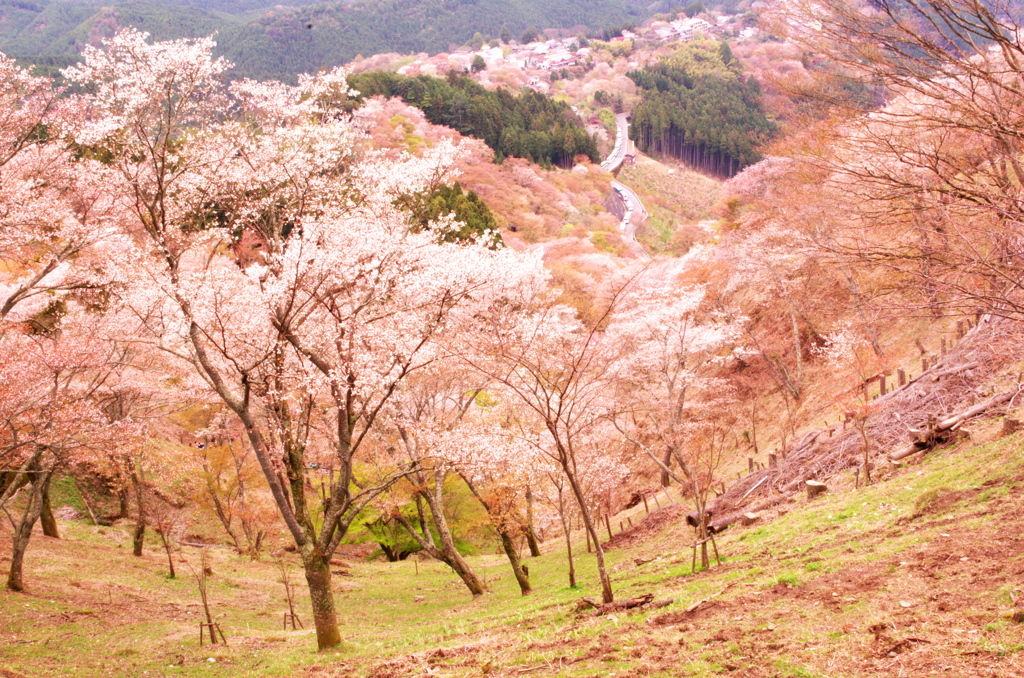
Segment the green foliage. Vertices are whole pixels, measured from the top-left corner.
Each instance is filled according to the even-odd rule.
[[[485,61],[481,55],[477,54],[472,61],[471,66],[472,72],[476,73],[485,70],[487,66]]]
[[[9,0],[0,4],[0,51],[13,56],[76,55],[83,44],[92,44],[128,25],[150,32],[157,40],[217,34],[218,51],[236,64],[234,75],[260,79],[275,78],[293,82],[297,74],[349,63],[357,54],[439,52],[484,35],[501,35],[506,42],[518,32],[526,31],[540,37],[537,26],[564,28],[583,26],[594,28],[613,22],[641,21],[651,13],[637,0],[594,0],[585,4],[567,0],[524,0],[513,3],[502,0],[380,0],[371,3],[319,2],[308,0],[278,4],[270,0],[175,0],[168,2],[101,2],[97,0]]]
[[[465,135],[481,139],[494,150],[497,160],[510,156],[528,159],[543,165],[571,166],[575,156],[582,153],[594,162],[600,161],[596,145],[567,103],[555,101],[537,92],[526,90],[516,95],[504,89],[489,91],[470,78],[451,72],[446,80],[427,76],[409,77],[387,72],[373,72],[349,77],[350,85],[364,97],[379,95],[398,98],[422,110],[430,122],[450,127]]]
[[[540,37],[540,33],[535,26],[531,25],[522,32],[519,42],[525,44],[537,41]]]
[[[440,234],[440,240],[444,242],[467,242],[488,234],[494,236],[496,246],[501,244],[500,235],[497,234],[497,224],[491,211],[473,190],[464,193],[459,181],[452,186],[442,185],[428,196],[420,196],[420,200],[413,203],[413,219],[419,228],[430,228],[432,223],[440,217],[450,215],[460,222],[455,229],[448,230]]]
[[[698,168],[722,176],[730,176],[761,158],[755,148],[774,134],[776,128],[762,110],[760,85],[754,77],[742,79],[728,44],[705,40],[689,43],[656,64],[628,74],[641,90],[642,99],[632,115],[631,136],[643,152],[665,154],[677,157]]]

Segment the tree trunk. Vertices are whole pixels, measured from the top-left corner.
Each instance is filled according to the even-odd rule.
[[[527,486],[525,495],[527,511],[526,518],[525,534],[530,551],[531,557],[539,557],[541,554],[537,537],[534,529],[533,512],[533,496],[530,486]]]
[[[332,586],[329,560],[311,546],[301,550],[305,574],[310,593],[314,623],[316,629],[318,649],[323,650],[339,645],[342,641],[337,621]]]
[[[561,487],[558,488],[559,514],[560,520],[566,540],[567,548],[569,582],[570,588],[577,589],[577,584],[575,574],[574,561],[571,542],[571,531],[566,517],[563,496],[563,491]]]
[[[421,491],[421,495],[426,501],[431,513],[434,526],[438,533],[440,547],[433,543],[433,538],[429,541],[399,512],[394,516],[428,554],[448,565],[461,579],[474,597],[485,594],[486,587],[455,547],[454,540],[443,512],[441,497],[443,477],[434,477],[434,491],[427,490]]]
[[[31,489],[21,519],[12,536],[12,553],[7,585],[8,590],[20,592],[24,590],[23,575],[24,556],[35,524],[39,518],[42,511],[42,498],[44,487],[48,484],[51,471],[44,472],[36,462],[32,468]]]
[[[614,602],[614,596],[604,559],[604,553],[592,517],[588,508],[581,488],[578,484],[574,475],[571,471],[568,464],[562,464],[563,467],[580,510],[584,525],[593,542],[595,555],[602,591],[602,602],[606,604]]]
[[[122,488],[118,490],[119,510],[118,519],[128,519],[130,516],[130,496],[127,488]]]
[[[521,589],[521,595],[525,596],[530,594],[532,590],[529,577],[523,569],[519,556],[513,540],[506,530],[502,529],[498,529],[503,548],[510,562],[515,577]]]
[[[169,571],[169,578],[172,579],[176,578],[176,574],[173,560],[172,545],[165,532],[161,530],[159,533],[163,545],[168,559]]]
[[[53,514],[49,496],[50,482],[50,477],[48,476],[42,490],[42,498],[40,518],[41,518],[41,524],[44,536],[55,538],[59,538],[59,533],[57,523]]]
[[[134,465],[131,471],[131,477],[136,496],[137,510],[136,523],[133,536],[133,555],[141,558],[143,551],[146,524],[144,480],[141,467],[136,468]]]

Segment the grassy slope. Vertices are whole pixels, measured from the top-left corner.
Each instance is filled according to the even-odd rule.
[[[338,653],[315,654],[312,631],[281,632],[282,594],[273,565],[235,558],[222,549],[215,549],[211,596],[230,643],[226,648],[197,647],[198,599],[190,578],[165,579],[163,558],[155,551],[141,559],[130,558],[128,531],[64,522],[62,541],[35,537],[29,553],[28,594],[0,593],[0,666],[28,676],[158,676],[313,675],[317,676],[644,675],[842,676],[911,675],[1021,675],[1024,671],[1024,627],[999,616],[1011,608],[1010,594],[1024,573],[1023,433],[982,445],[934,452],[923,464],[896,470],[888,479],[865,490],[853,490],[847,477],[830,480],[836,492],[811,504],[791,504],[771,523],[727,532],[718,543],[727,562],[707,572],[691,573],[687,531],[674,523],[637,544],[609,553],[619,598],[651,592],[677,602],[651,613],[577,618],[572,601],[596,591],[592,559],[584,553],[578,563],[584,590],[566,588],[564,554],[553,542],[545,556],[529,562],[538,589],[532,597],[520,598],[501,556],[477,556],[473,563],[488,579],[494,593],[474,602],[444,566],[434,563],[355,563],[352,577],[337,577],[344,644]],[[724,593],[690,615],[683,612],[688,605],[728,586]],[[308,600],[301,600],[299,612],[308,624]],[[644,514],[642,505],[629,514],[636,521]],[[637,566],[633,558],[657,560]]]

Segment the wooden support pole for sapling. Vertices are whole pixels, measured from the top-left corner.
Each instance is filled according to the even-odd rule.
[[[226,639],[218,622],[214,623],[208,600],[206,583],[207,577],[210,572],[206,547],[202,547],[201,552],[201,559],[200,568],[198,572],[187,562],[188,567],[196,578],[206,619],[206,622],[200,622],[200,646],[203,646],[204,636],[208,633],[211,644],[218,644],[218,634],[222,644],[227,645]]]
[[[921,358],[922,368],[922,372],[926,372],[929,368],[929,360],[927,355],[923,355]]]
[[[658,499],[657,493],[653,493],[652,498],[654,499],[658,509],[660,510],[661,508],[660,502]]]
[[[748,473],[753,473],[755,463],[753,457],[748,457]]]
[[[278,568],[281,575],[280,581],[284,586],[289,610],[283,616],[283,630],[287,630],[289,622],[293,630],[297,630],[296,625],[300,628],[305,628],[295,611],[294,600],[294,592],[290,584],[290,579],[289,572],[283,557],[278,556],[277,561]],[[414,553],[413,559],[415,564],[417,560]]]
[[[671,496],[668,491],[666,486],[666,488],[663,488],[670,505],[675,503],[674,499]]]
[[[608,514],[605,513],[604,520],[609,537],[609,541],[613,535]]]
[[[627,516],[627,521],[629,525],[630,528],[634,527],[633,526],[631,520],[631,518]]]
[[[646,515],[650,513],[648,504],[647,499],[645,494],[641,494],[642,499],[644,504]]]
[[[880,396],[883,396],[887,394],[886,376],[887,375],[883,374],[879,376]]]
[[[901,387],[906,385],[906,373],[902,368],[898,368],[897,371],[898,381],[898,385]]]

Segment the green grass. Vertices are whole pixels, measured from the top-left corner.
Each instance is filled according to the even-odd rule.
[[[273,562],[255,562],[212,548],[211,603],[229,641],[228,647],[198,647],[199,603],[193,580],[183,565],[176,580],[167,579],[163,554],[151,548],[142,559],[131,558],[129,529],[92,527],[83,521],[61,522],[62,541],[34,537],[25,569],[29,594],[0,593],[0,666],[35,676],[297,676],[321,665],[324,675],[365,675],[386,660],[405,664],[393,675],[425,675],[428,653],[439,648],[469,648],[429,661],[445,676],[503,675],[639,675],[742,675],[746,666],[769,666],[780,676],[845,675],[825,670],[828,655],[872,651],[865,629],[877,620],[892,621],[903,598],[914,604],[906,614],[915,614],[930,593],[964,581],[956,569],[939,571],[922,585],[911,576],[947,531],[976,534],[997,527],[995,508],[1018,497],[1022,472],[1021,435],[969,450],[939,450],[922,465],[900,469],[890,479],[856,491],[837,491],[809,503],[801,498],[777,519],[750,529],[732,528],[717,541],[725,564],[692,574],[687,530],[674,526],[632,550],[613,550],[606,556],[619,599],[649,592],[672,603],[649,614],[578,617],[572,606],[581,597],[599,597],[594,560],[580,543],[576,563],[579,589],[568,588],[564,551],[558,546],[529,562],[535,593],[522,598],[503,555],[471,555],[470,561],[492,591],[475,601],[445,565],[433,562],[358,562],[351,577],[336,577],[336,599],[344,643],[334,650],[318,654],[301,585],[297,610],[307,630],[282,631],[283,593]],[[977,587],[953,613],[967,616],[956,624],[978,631],[957,652],[983,652],[1012,661],[1022,653],[1021,625],[998,618],[1019,582],[1011,578]],[[661,615],[680,615],[691,603],[711,597],[706,618],[694,617],[685,631],[652,623]],[[929,615],[915,617],[903,635],[938,638],[948,624]],[[973,492],[939,512],[926,511],[947,492]],[[879,581],[870,590],[843,583],[858,572]],[[661,559],[635,566],[636,555],[660,555]],[[302,584],[301,570],[293,559],[294,580]],[[7,544],[9,532],[0,532],[0,543]],[[195,562],[194,549],[182,555]]]

